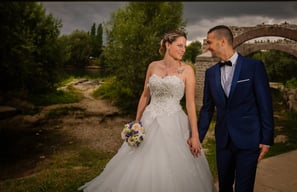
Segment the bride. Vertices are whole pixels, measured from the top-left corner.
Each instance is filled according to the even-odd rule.
[[[199,192],[215,192],[213,180],[206,157],[200,143],[198,134],[195,104],[195,89],[196,83],[194,71],[192,66],[186,64],[181,61],[186,49],[186,34],[184,31],[176,30],[165,34],[162,40],[159,52],[163,56],[162,60],[152,62],[148,67],[143,91],[139,101],[135,122],[141,122],[145,130],[145,136],[143,142],[137,147],[132,147],[125,141],[115,156],[108,163],[102,173],[78,189],[87,192]],[[186,105],[187,115],[182,109],[180,102],[184,95],[186,99]]]

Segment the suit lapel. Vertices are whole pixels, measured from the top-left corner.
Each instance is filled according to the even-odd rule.
[[[237,60],[236,63],[237,61],[236,65],[235,70],[234,72],[232,81],[229,95],[229,100],[231,100],[235,89],[236,89],[237,83],[239,76],[243,60],[241,56],[239,55]]]
[[[216,89],[218,94],[218,98],[220,99],[222,104],[225,105],[226,100],[225,97],[226,97],[223,89],[221,83],[221,75],[220,68],[219,64],[217,64],[215,70],[215,75]]]

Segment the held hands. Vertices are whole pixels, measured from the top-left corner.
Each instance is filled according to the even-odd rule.
[[[187,140],[187,142],[191,151],[191,153],[192,153],[194,157],[198,157],[201,153],[201,148],[202,150],[201,144],[198,138],[197,137],[193,137],[193,136]]]

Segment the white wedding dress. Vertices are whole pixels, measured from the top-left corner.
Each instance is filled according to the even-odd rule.
[[[149,80],[148,87],[149,85],[151,96],[151,103],[146,107],[141,120],[145,129],[145,135],[144,140],[138,148],[130,147],[127,143],[123,143],[117,153],[109,162],[101,174],[81,187],[85,192],[211,192],[215,191],[213,180],[206,157],[204,153],[197,158],[191,154],[187,141],[190,131],[188,118],[181,107],[180,102],[184,94],[184,90],[185,86],[183,80],[176,76],[167,76],[163,78],[156,75],[152,75]]]

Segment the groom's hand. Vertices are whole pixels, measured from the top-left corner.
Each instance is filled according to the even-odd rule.
[[[270,146],[262,144],[260,144],[259,147],[261,151],[260,150],[260,154],[258,158],[258,162],[261,161],[269,150]]]

